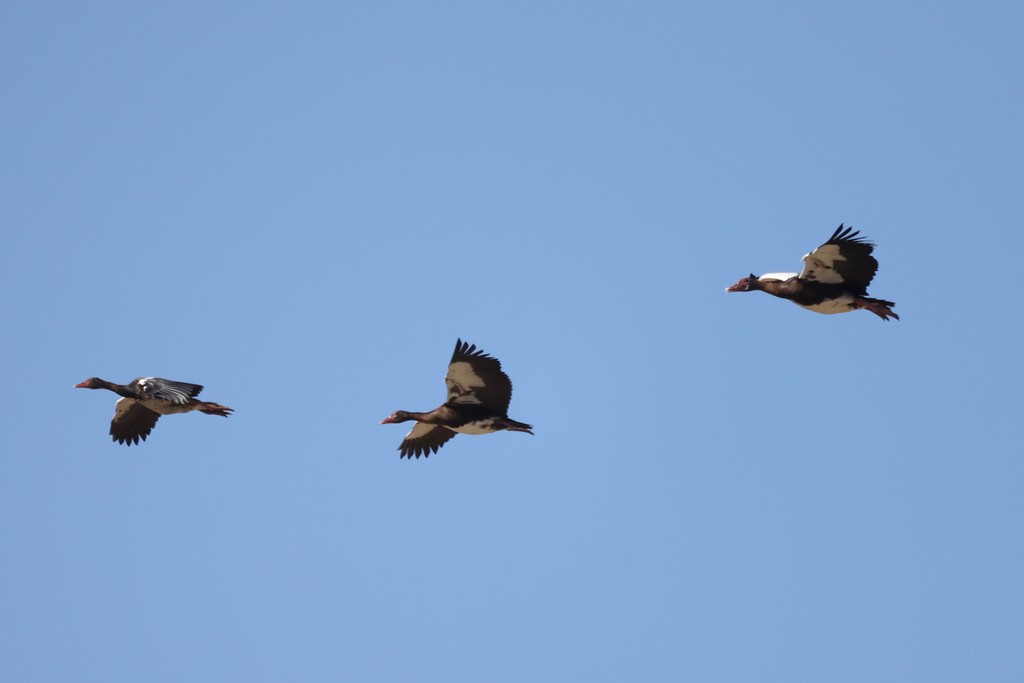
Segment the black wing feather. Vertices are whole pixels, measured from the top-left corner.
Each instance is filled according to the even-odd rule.
[[[512,384],[506,373],[502,370],[500,361],[467,342],[458,339],[449,366],[449,373],[446,379],[449,385],[449,402],[460,394],[451,385],[458,382],[458,371],[453,366],[458,363],[465,363],[469,365],[473,373],[483,382],[483,386],[476,385],[464,387],[465,393],[473,394],[479,402],[502,416],[506,417],[512,394]]]
[[[127,398],[121,398],[117,403],[114,417],[111,422],[110,433],[114,441],[130,446],[146,440],[161,415],[147,408],[133,399]]]
[[[860,231],[853,230],[852,226],[846,228],[842,223],[835,231],[828,241],[812,252],[811,257],[820,249],[830,245],[836,246],[843,258],[835,260],[832,264],[832,269],[841,277],[843,282],[851,292],[861,295],[866,295],[868,286],[877,272],[879,261],[872,255],[875,245],[864,237],[860,236]]]
[[[432,453],[436,453],[447,441],[454,437],[457,433],[441,426],[418,423],[406,436],[399,448],[400,452],[400,458],[413,457],[418,458],[422,456],[427,457]]]
[[[203,389],[203,385],[176,381],[155,377],[138,378],[132,382],[136,392],[142,396],[160,399],[177,404],[187,403],[189,399],[197,397]]]

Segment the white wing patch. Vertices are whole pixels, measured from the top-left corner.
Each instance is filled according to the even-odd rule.
[[[115,413],[112,419],[116,421],[135,406],[137,402],[134,398],[120,398],[115,404]]]
[[[485,381],[474,372],[471,364],[466,362],[455,362],[450,365],[448,374],[445,379],[449,392],[449,398],[458,403],[468,403],[479,404],[480,402],[475,395],[466,392],[472,392],[476,389],[485,387]]]
[[[404,437],[405,440],[418,439],[426,435],[436,428],[446,429],[442,426],[416,422],[412,429]]]
[[[801,279],[820,282],[827,284],[840,284],[844,282],[843,278],[834,268],[836,261],[847,261],[845,257],[841,255],[839,245],[831,244],[825,244],[803,257],[805,267],[800,275]]]

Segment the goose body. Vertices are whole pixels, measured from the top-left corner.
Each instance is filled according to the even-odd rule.
[[[428,457],[458,433],[472,435],[487,434],[503,430],[532,433],[532,426],[509,418],[507,414],[512,392],[511,382],[501,368],[501,362],[459,338],[454,350],[446,377],[447,399],[444,404],[428,412],[396,411],[383,420],[381,424],[401,423],[412,420],[416,422],[399,447],[400,457]]]
[[[130,446],[146,440],[160,416],[195,411],[228,417],[234,409],[213,402],[201,401],[195,398],[203,389],[202,385],[180,382],[153,377],[137,378],[125,386],[94,377],[75,385],[75,388],[106,389],[122,397],[117,401],[109,432],[114,441]]]
[[[867,288],[878,269],[878,262],[873,255],[874,244],[859,236],[859,232],[841,224],[827,242],[803,257],[804,267],[801,273],[769,273],[758,277],[752,274],[726,289],[727,292],[762,291],[777,297],[787,299],[808,310],[824,314],[844,313],[863,308],[886,320],[900,318],[892,309],[894,302],[868,297]]]

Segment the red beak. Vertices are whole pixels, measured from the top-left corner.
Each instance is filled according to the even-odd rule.
[[[750,282],[751,278],[743,278],[733,285],[726,288],[725,292],[742,292],[751,291]]]

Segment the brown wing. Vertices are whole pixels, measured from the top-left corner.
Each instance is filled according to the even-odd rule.
[[[477,403],[487,407],[503,416],[507,415],[512,393],[512,385],[508,376],[502,371],[500,361],[475,348],[475,346],[458,339],[445,380],[448,388],[448,401],[458,403]]]
[[[401,453],[399,458],[410,457],[428,457],[432,453],[436,453],[441,446],[456,435],[456,433],[444,427],[417,422],[413,428],[405,437],[399,448]]]
[[[872,255],[874,245],[863,237],[858,237],[860,232],[840,225],[828,241],[804,257],[805,267],[800,275],[801,279],[829,284],[845,284],[853,293],[866,294],[867,288],[877,271],[878,262]]]
[[[111,422],[110,433],[114,441],[130,446],[139,443],[140,439],[144,441],[152,430],[160,416],[155,412],[145,407],[134,399],[128,398],[122,398],[115,403],[115,414]]]

